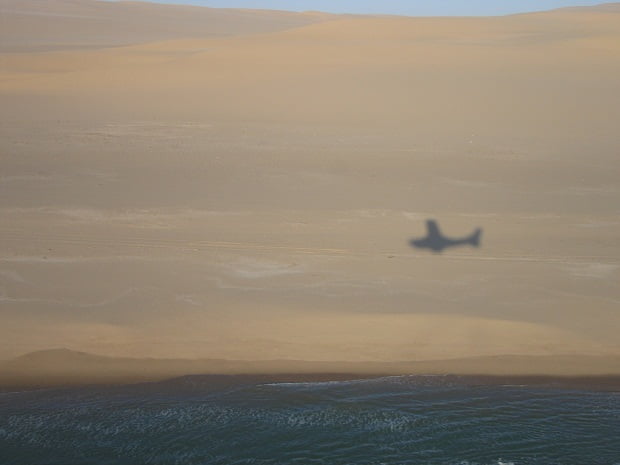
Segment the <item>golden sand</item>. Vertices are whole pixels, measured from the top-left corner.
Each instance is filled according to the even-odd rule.
[[[504,355],[610,357],[619,356],[620,283],[620,157],[620,17],[615,6],[493,18],[443,18],[349,17],[165,7],[174,27],[163,28],[156,5],[47,2],[45,16],[12,11],[26,2],[2,0],[2,40],[0,65],[0,358],[8,359],[35,350],[62,347],[120,357],[386,362],[438,360]],[[425,234],[425,219],[436,218],[447,235],[464,236],[477,227],[485,229],[481,249],[452,249],[438,256],[410,248],[408,240]],[[106,37],[92,33],[84,16],[103,15],[106,10]],[[127,32],[108,12],[120,8],[141,27]],[[30,43],[24,40],[23,30],[39,30]]]

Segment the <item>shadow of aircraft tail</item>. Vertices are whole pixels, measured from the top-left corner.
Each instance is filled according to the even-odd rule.
[[[478,248],[481,244],[482,230],[481,228],[478,228],[473,234],[470,239],[471,245]]]

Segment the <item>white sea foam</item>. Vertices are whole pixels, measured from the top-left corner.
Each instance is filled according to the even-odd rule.
[[[311,382],[282,382],[261,384],[261,386],[284,387],[324,387],[345,386],[356,385],[379,384],[407,384],[416,385],[425,384],[429,381],[433,381],[442,380],[448,377],[448,375],[442,375],[431,374],[427,375],[397,375],[372,378],[366,378],[347,380],[319,381]]]

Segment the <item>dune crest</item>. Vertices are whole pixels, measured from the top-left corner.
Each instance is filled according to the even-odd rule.
[[[229,37],[239,35],[260,34],[298,27],[332,18],[328,14],[295,13],[280,11],[259,11],[236,9],[217,9],[205,7],[163,4],[144,2],[85,0],[76,1],[66,0],[0,0],[0,14],[3,26],[0,30],[0,52],[43,52],[53,50],[88,49],[115,47],[139,43],[196,37]]]

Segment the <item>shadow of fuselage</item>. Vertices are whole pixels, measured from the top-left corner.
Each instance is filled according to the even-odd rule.
[[[441,253],[445,248],[467,245],[474,247],[480,247],[482,231],[480,228],[476,229],[473,234],[465,238],[457,239],[448,238],[442,235],[436,220],[432,220],[427,220],[427,236],[419,239],[413,239],[409,242],[412,247],[422,249],[429,249],[435,253]]]

